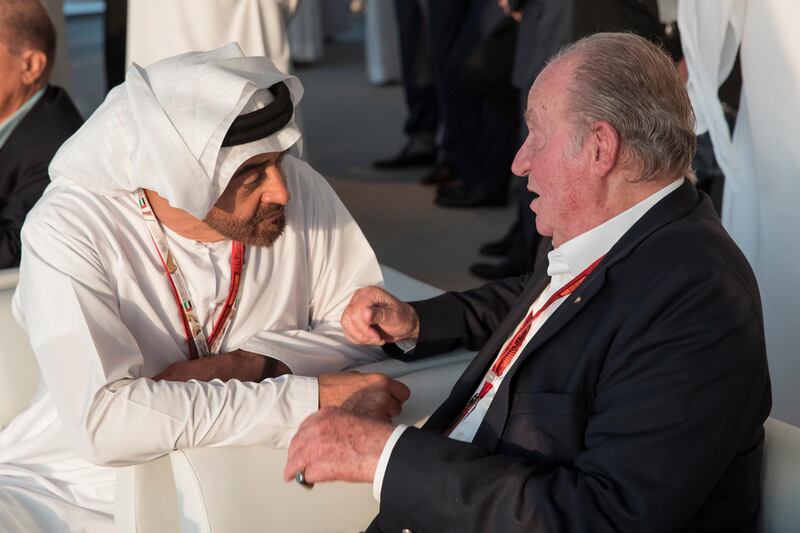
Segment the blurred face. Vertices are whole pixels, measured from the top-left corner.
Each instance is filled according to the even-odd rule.
[[[0,121],[3,121],[12,115],[19,107],[25,91],[25,86],[22,81],[23,65],[23,61],[21,57],[14,55],[4,43],[0,41]]]
[[[237,170],[223,193],[208,214],[204,222],[219,233],[228,238],[241,241],[246,245],[268,247],[272,245],[282,233],[285,227],[284,207],[288,204],[290,197],[280,165],[284,153],[266,153],[255,156],[244,163]]]
[[[569,59],[562,59],[548,66],[537,79],[529,93],[525,117],[528,130],[528,135],[516,155],[511,169],[514,173],[527,179],[527,189],[540,195],[529,206],[537,214],[536,225],[540,234],[553,237],[554,246],[559,246],[583,231],[583,216],[596,204],[588,177],[590,169],[587,150],[575,143],[576,132],[568,108],[568,85],[573,65]]]

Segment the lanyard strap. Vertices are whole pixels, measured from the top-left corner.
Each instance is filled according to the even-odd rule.
[[[143,190],[138,189],[138,203],[142,216],[148,224],[151,236],[171,287],[173,295],[179,308],[189,350],[190,359],[207,356],[218,352],[222,341],[236,310],[244,261],[245,246],[240,241],[233,241],[231,259],[231,281],[227,298],[208,338],[205,335],[193,305],[185,278],[170,248],[162,227],[155,215]]]
[[[480,391],[472,396],[461,413],[450,426],[446,433],[448,435],[473,411],[475,407],[489,392],[493,387],[495,382],[500,380],[522,346],[531,328],[533,322],[548,308],[555,302],[573,293],[597,266],[605,256],[601,256],[558,291],[551,295],[548,299],[535,313],[531,310],[519,326],[511,339],[499,355],[487,373]]]

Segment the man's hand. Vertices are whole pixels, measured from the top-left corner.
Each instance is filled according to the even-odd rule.
[[[381,345],[407,339],[416,339],[419,334],[419,319],[413,307],[399,300],[383,289],[372,286],[356,290],[342,316],[341,323],[344,333],[348,340],[358,344]]]
[[[151,378],[156,381],[164,380],[171,381],[186,381],[190,380],[207,381],[218,379],[225,381],[236,379],[244,382],[249,381],[258,382],[268,378],[291,373],[290,369],[285,364],[272,358],[242,350],[173,363],[163,371]]]
[[[513,19],[518,23],[522,20],[522,10],[513,10],[511,9],[509,0],[498,0],[498,5],[501,9],[505,15],[509,16]]]
[[[284,472],[284,480],[291,481],[299,470],[304,469],[304,478],[309,483],[339,480],[354,482],[372,482],[379,459],[386,442],[394,429],[391,424],[373,419],[360,417],[340,409],[326,408],[307,418],[300,426],[289,447],[287,463]]]
[[[400,414],[402,405],[410,396],[410,390],[405,385],[382,374],[365,374],[353,371],[330,374],[323,374],[318,378],[319,388],[319,401],[321,410],[332,407],[344,409],[361,416],[376,418],[387,421]]]

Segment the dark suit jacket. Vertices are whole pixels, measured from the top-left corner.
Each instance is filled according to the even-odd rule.
[[[763,442],[763,423],[772,407],[758,288],[748,263],[720,224],[709,199],[688,182],[658,203],[623,236],[587,280],[559,307],[527,345],[499,388],[473,443],[456,442],[441,435],[473,393],[504,340],[509,336],[548,281],[543,272],[531,279],[509,279],[463,293],[449,293],[414,305],[420,317],[420,339],[411,357],[421,357],[463,346],[481,350],[423,429],[406,429],[392,452],[383,483],[379,516],[371,527],[373,531],[453,532],[608,531],[644,532],[675,531],[754,531],[759,504],[759,479]]]
[[[83,120],[66,92],[59,87],[48,86],[40,99],[17,126],[0,150],[0,268],[19,266],[20,257],[20,230],[28,211],[37,201],[49,183],[48,166],[60,145],[79,128]]]

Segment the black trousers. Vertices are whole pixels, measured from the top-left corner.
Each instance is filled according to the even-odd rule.
[[[395,0],[395,8],[400,41],[401,64],[404,92],[408,113],[404,130],[409,137],[422,136],[434,139],[439,126],[439,109],[436,87],[434,80],[432,51],[430,45],[430,37],[429,20],[420,2],[428,3],[428,0]]]
[[[516,149],[517,119],[500,109],[484,92],[465,83],[465,68],[479,47],[483,45],[501,16],[495,0],[435,0],[430,3],[432,43],[439,100],[444,126],[443,146],[446,154],[455,167],[458,175],[468,186],[477,188],[494,197],[505,197],[508,187],[511,162]],[[491,58],[495,61],[514,61],[512,56]]]

